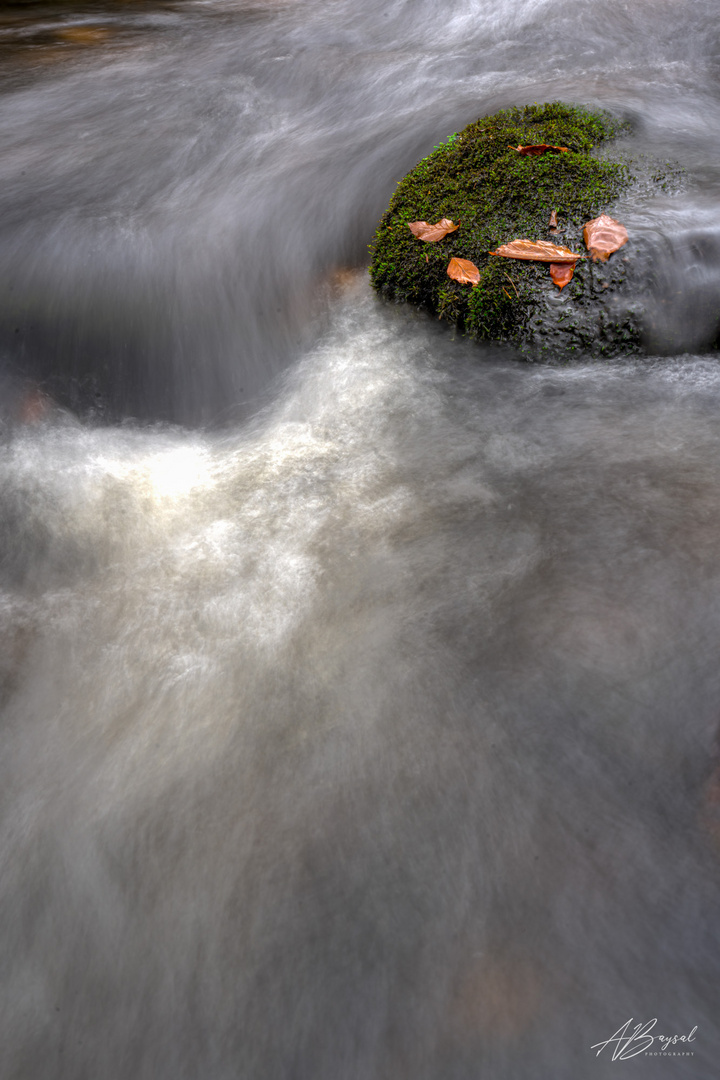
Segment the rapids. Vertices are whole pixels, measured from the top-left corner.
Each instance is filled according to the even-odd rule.
[[[720,319],[720,38],[715,0],[211,0],[140,5],[31,5],[0,17],[0,532],[0,928],[3,999],[0,1076],[20,1080],[590,1080],[617,1076],[706,1080],[718,1062],[720,806],[720,367],[715,347]],[[683,162],[683,191],[648,200],[635,191],[618,207],[624,224],[658,253],[647,297],[647,355],[627,362],[526,365],[501,349],[473,346],[417,312],[381,304],[367,285],[366,245],[398,179],[441,138],[501,106],[558,98],[608,107],[633,121],[632,154]],[[631,1061],[612,1061],[615,1044],[596,1049],[629,1021],[656,1025]],[[655,1036],[689,1035],[668,1049]]]

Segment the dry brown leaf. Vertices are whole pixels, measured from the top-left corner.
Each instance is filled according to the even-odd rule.
[[[584,240],[594,260],[604,262],[608,259],[610,255],[624,245],[628,239],[628,234],[625,227],[607,215],[603,214],[597,218],[585,224],[583,231]]]
[[[576,263],[549,263],[550,275],[553,282],[562,290],[571,280],[573,276]]]
[[[47,417],[50,411],[51,400],[38,388],[31,388],[25,395],[20,404],[20,420],[26,424],[34,424],[38,423]]]
[[[493,255],[532,261],[555,263],[574,263],[579,259],[584,258],[580,254],[571,252],[567,247],[555,245],[545,241],[533,241],[525,239],[519,239],[500,246],[496,251],[488,252]]]
[[[470,261],[465,259],[452,257],[447,268],[447,275],[452,279],[462,283],[477,285],[480,277],[480,273],[477,267]]]
[[[550,215],[549,224],[549,228],[556,229],[558,224],[557,219],[557,211],[553,210]]]
[[[455,231],[460,227],[459,224],[454,224],[449,218],[443,218],[434,225],[424,221],[418,221],[407,224],[409,228],[414,235],[425,242],[436,242],[443,239],[447,235]]]
[[[548,144],[533,144],[533,145],[510,147],[522,155],[541,155],[549,152],[554,153],[569,152],[569,147],[556,146]]]
[[[109,33],[109,29],[102,27],[71,27],[56,31],[57,36],[65,41],[75,44],[89,45],[99,43],[105,40]]]

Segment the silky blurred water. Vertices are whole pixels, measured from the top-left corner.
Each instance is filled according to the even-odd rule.
[[[700,0],[453,0],[208,3],[37,7],[0,21],[0,351],[3,394],[0,469],[0,922],[3,999],[0,1075],[17,1080],[552,1080],[711,1077],[718,1052],[720,781],[716,740],[720,715],[720,366],[714,349],[720,318],[720,37],[714,4]],[[655,259],[644,296],[646,354],[629,362],[532,365],[465,341],[418,313],[378,302],[367,284],[366,245],[398,179],[441,138],[503,105],[559,98],[610,107],[635,125],[627,152],[684,164],[682,191],[626,196],[617,213]],[[629,1019],[694,1040],[615,1062],[606,1041]]]

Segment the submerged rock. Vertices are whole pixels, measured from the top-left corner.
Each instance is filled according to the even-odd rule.
[[[632,281],[638,279],[633,264],[638,247],[632,240],[606,262],[578,261],[572,281],[560,291],[551,280],[547,263],[527,262],[488,254],[504,244],[520,238],[548,241],[588,255],[583,239],[583,225],[607,210],[636,179],[625,162],[597,149],[628,130],[627,125],[607,113],[557,102],[509,109],[479,120],[437,147],[401,181],[372,241],[371,283],[386,299],[414,304],[455,325],[470,338],[510,342],[530,359],[578,351],[606,356],[639,349],[641,336],[640,313]],[[436,222],[445,217],[461,226],[436,243],[424,243],[407,226],[416,221]],[[447,277],[450,258],[470,260],[481,271],[478,285],[461,284]],[[519,153],[520,148],[548,143],[549,153]]]

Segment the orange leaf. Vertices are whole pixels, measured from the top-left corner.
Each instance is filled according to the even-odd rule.
[[[477,267],[470,261],[465,259],[452,257],[447,268],[447,275],[452,279],[462,283],[477,285],[480,277],[480,273]]]
[[[624,245],[628,239],[628,234],[625,227],[607,215],[603,214],[584,225],[583,237],[594,261],[606,262],[610,255]]]
[[[549,228],[556,229],[558,224],[557,219],[557,211],[553,210],[550,215],[549,224]]]
[[[459,228],[459,224],[455,224],[449,219],[443,218],[434,225],[424,221],[418,221],[408,224],[409,228],[414,235],[425,242],[436,242],[443,239],[447,235],[455,231]]]
[[[522,155],[541,155],[549,152],[552,153],[569,152],[569,148],[560,146],[556,146],[548,144],[535,144],[525,146],[509,147]]]
[[[532,261],[536,261],[552,263],[574,263],[583,256],[572,252],[566,247],[560,246],[544,241],[532,241],[525,239],[519,239],[501,246],[495,251],[488,252],[493,255]]]
[[[57,36],[64,40],[74,44],[94,44],[103,41],[108,35],[108,29],[103,27],[71,27],[56,31]]]
[[[573,276],[576,263],[572,263],[550,263],[549,267],[551,279],[561,290],[569,283]]]

